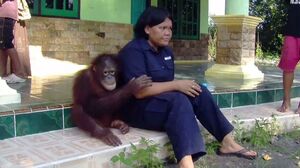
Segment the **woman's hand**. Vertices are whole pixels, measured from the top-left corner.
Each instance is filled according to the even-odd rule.
[[[189,96],[194,97],[199,95],[201,91],[202,91],[200,86],[193,80],[177,80],[175,81],[177,86],[176,85],[177,90]]]

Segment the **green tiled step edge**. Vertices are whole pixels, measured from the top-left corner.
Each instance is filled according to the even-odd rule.
[[[0,115],[0,140],[13,137],[45,132],[50,131],[73,127],[75,126],[72,122],[70,117],[71,107],[63,107],[59,108],[30,112],[31,113],[4,114]],[[213,93],[213,97],[221,109],[222,108],[229,108],[248,105],[253,105],[257,104],[273,102],[282,100],[283,93],[283,89],[265,89],[263,90],[243,91],[220,93]],[[300,86],[298,87],[292,87],[292,98],[296,97],[300,97]]]
[[[262,90],[244,91],[231,92],[223,93],[214,93],[213,96],[220,108],[229,108],[248,105],[253,105],[257,104],[268,103],[277,101],[281,101],[283,96],[283,90],[284,89],[281,88],[277,89],[266,89]],[[292,87],[291,94],[291,98],[300,97],[300,86],[296,86],[298,87]]]
[[[27,113],[14,114],[2,115],[0,117],[0,140],[17,136],[22,136],[32,134],[39,133],[56,130],[67,128],[74,127],[74,125],[71,120],[70,115],[71,109],[70,107],[66,108],[60,108],[31,112]]]

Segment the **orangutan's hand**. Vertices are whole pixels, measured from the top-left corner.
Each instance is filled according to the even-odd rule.
[[[115,120],[111,122],[111,126],[112,128],[116,128],[119,129],[122,134],[125,134],[129,132],[129,126],[124,122],[120,120]]]

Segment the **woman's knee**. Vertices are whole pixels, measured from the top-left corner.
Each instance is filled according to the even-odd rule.
[[[195,116],[192,104],[187,95],[184,94],[179,92],[172,92],[169,97],[171,97],[171,98],[168,105],[171,115],[179,117],[186,118],[184,117],[192,118]]]
[[[188,95],[183,94],[185,93],[177,92],[169,92],[166,94],[168,94],[170,98],[170,102],[177,104],[179,103],[185,105],[185,104],[189,104],[190,102],[187,96]]]

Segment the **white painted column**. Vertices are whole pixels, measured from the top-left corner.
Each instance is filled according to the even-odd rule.
[[[21,97],[19,93],[17,93],[17,91],[11,88],[7,85],[6,81],[1,79],[1,76],[0,78],[0,105],[6,104],[19,103],[21,102]]]

